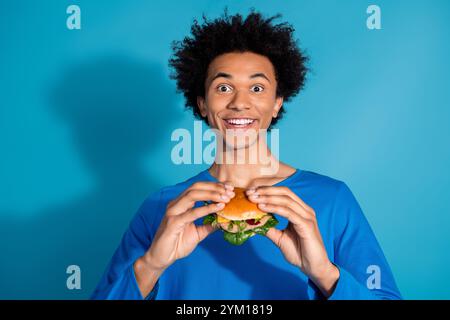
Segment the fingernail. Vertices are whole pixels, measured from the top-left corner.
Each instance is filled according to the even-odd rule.
[[[221,194],[220,198],[223,200],[227,200],[225,201],[230,200],[228,199],[230,198],[225,195]]]
[[[234,192],[230,190],[228,190],[227,189],[226,194],[231,197],[234,196]]]
[[[229,184],[225,183],[224,185],[226,189],[233,190],[234,188],[235,187]]]
[[[266,207],[266,204],[262,203],[258,205],[261,207]]]
[[[217,203],[216,207],[217,206],[219,208],[224,207],[225,204],[223,203]]]
[[[255,194],[250,195],[249,198],[255,199],[259,197],[259,195],[255,193]]]
[[[255,192],[255,188],[251,188],[246,191],[248,193],[246,194],[251,194]]]

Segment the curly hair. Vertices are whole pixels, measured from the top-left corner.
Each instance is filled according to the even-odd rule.
[[[252,8],[245,20],[240,14],[229,16],[226,7],[224,13],[220,18],[210,21],[202,14],[203,22],[202,26],[195,18],[191,28],[191,36],[185,38],[181,41],[172,41],[173,56],[169,60],[169,66],[173,69],[170,78],[176,81],[178,93],[182,93],[185,98],[185,107],[193,110],[194,117],[208,121],[200,113],[197,103],[197,96],[205,97],[205,82],[209,65],[213,59],[222,54],[233,52],[251,52],[265,56],[270,60],[274,67],[277,84],[276,93],[277,97],[283,97],[284,102],[288,102],[292,97],[296,96],[303,87],[306,79],[308,57],[300,50],[293,36],[295,29],[289,23],[272,24],[273,20],[279,18],[281,14],[266,18]],[[283,106],[279,112],[277,118],[272,119],[269,130],[281,119],[285,111]]]

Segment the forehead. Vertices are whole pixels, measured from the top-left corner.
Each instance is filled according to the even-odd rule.
[[[217,56],[210,64],[208,68],[208,73],[207,77],[208,79],[217,73],[222,72],[238,76],[246,76],[257,73],[263,73],[270,79],[275,79],[275,72],[274,67],[270,60],[265,56],[249,52],[244,52],[242,53],[227,53]]]

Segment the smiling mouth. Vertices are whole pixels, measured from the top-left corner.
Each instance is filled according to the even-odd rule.
[[[229,119],[224,119],[225,126],[230,129],[243,129],[250,128],[256,121],[255,119],[245,118],[231,118]]]

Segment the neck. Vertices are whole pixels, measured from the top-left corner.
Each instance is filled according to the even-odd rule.
[[[291,174],[294,169],[281,163],[271,152],[265,141],[258,139],[255,143],[243,149],[228,148],[224,145],[221,151],[216,148],[217,152],[215,162],[208,170],[218,181],[230,183],[236,187],[247,188],[255,179],[268,178],[274,178]]]

